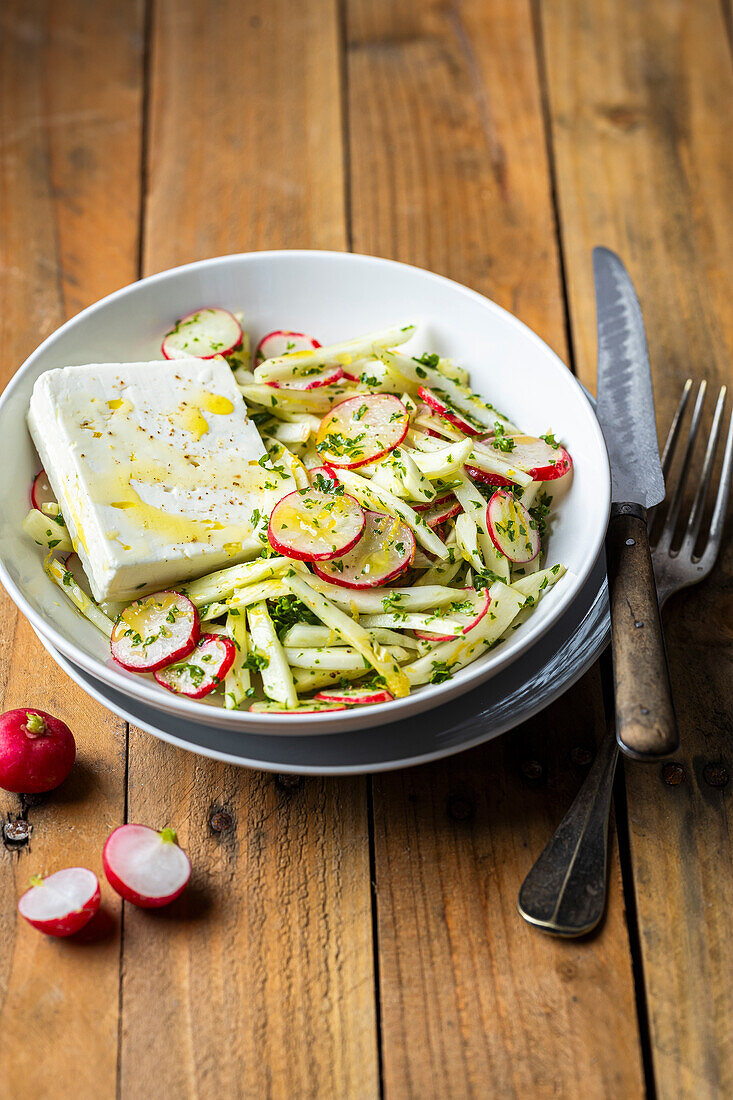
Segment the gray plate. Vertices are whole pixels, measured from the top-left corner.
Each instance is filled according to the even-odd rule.
[[[605,560],[601,553],[586,584],[566,612],[526,654],[488,682],[440,707],[401,721],[365,730],[321,735],[272,736],[220,730],[164,714],[110,688],[60,655],[41,634],[39,638],[52,657],[82,689],[128,722],[171,744],[212,758],[265,771],[317,775],[355,774],[385,771],[428,762],[480,744],[516,726],[549,705],[582,676],[609,642],[609,623]]]

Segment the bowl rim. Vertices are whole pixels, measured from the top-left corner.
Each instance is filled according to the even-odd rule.
[[[423,685],[420,691],[397,700],[351,711],[364,719],[364,728],[432,708],[470,690],[498,672],[536,643],[562,614],[586,583],[604,541],[611,500],[611,476],[604,436],[583,386],[552,348],[519,318],[481,293],[441,274],[401,261],[348,251],[305,249],[277,249],[234,253],[195,261],[160,271],[117,289],[83,309],[48,335],[22,363],[0,396],[1,411],[50,344],[109,304],[188,271],[214,268],[240,261],[255,262],[259,259],[309,259],[318,262],[341,262],[408,269],[475,301],[534,343],[577,391],[579,409],[585,410],[589,425],[599,445],[598,494],[605,520],[587,543],[580,568],[572,572],[567,592],[561,591],[552,615],[535,625],[516,646],[509,639],[492,654],[490,661],[466,666],[451,679],[437,685]],[[114,667],[88,655],[34,609],[13,580],[0,555],[0,580],[23,615],[63,654],[98,679],[129,696],[171,713],[178,710],[205,723],[288,735],[298,728],[338,733],[349,711],[261,715],[242,710],[216,707],[184,697],[178,697],[141,676],[137,682],[117,672]]]

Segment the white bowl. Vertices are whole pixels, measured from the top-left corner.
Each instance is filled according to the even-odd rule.
[[[435,274],[385,259],[336,252],[274,251],[213,258],[167,271],[123,288],[80,313],[42,343],[19,370],[0,400],[0,438],[4,439],[5,471],[0,492],[0,578],[14,601],[33,624],[65,656],[113,688],[168,713],[222,728],[285,734],[333,732],[382,724],[439,705],[498,673],[536,641],[573,601],[590,573],[605,534],[610,502],[610,473],[602,432],[582,388],[556,355],[520,321],[479,294]],[[47,369],[88,362],[159,359],[161,335],[173,320],[205,303],[244,311],[246,327],[255,338],[280,327],[311,332],[325,344],[406,321],[419,321],[419,333],[406,348],[411,352],[438,351],[470,370],[473,387],[532,435],[552,429],[575,459],[569,484],[557,499],[549,552],[549,562],[562,561],[569,571],[539,604],[537,610],[505,642],[440,685],[427,685],[404,699],[372,707],[306,716],[255,715],[173,695],[150,678],[128,673],[110,660],[107,640],[69,605],[43,571],[41,550],[30,543],[20,527],[28,508],[28,489],[39,464],[24,421],[34,381]]]

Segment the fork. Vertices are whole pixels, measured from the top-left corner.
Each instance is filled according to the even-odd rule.
[[[608,825],[614,776],[618,759],[608,654],[603,654],[602,667],[607,727],[591,768],[573,804],[523,882],[518,895],[518,908],[522,918],[544,931],[562,937],[576,937],[590,932],[604,915],[606,897]],[[725,385],[719,391],[697,489],[679,549],[672,549],[705,401],[707,382],[702,380],[696,396],[679,474],[658,539],[652,546],[652,558],[660,610],[673,593],[702,581],[711,571],[720,548],[733,471],[733,414],[730,419],[720,478],[704,550],[695,556],[719,439],[727,393]],[[682,429],[682,424],[693,387],[693,379],[687,379],[671,424],[662,455],[662,468],[666,481]],[[649,528],[653,532],[655,515],[650,513]]]

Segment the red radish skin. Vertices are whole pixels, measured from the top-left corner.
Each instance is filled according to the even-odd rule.
[[[86,926],[99,909],[101,894],[97,876],[89,869],[80,867],[64,868],[44,878],[37,874],[31,878],[31,888],[22,895],[18,902],[18,911],[34,928],[52,937],[68,937],[78,932]]]
[[[341,484],[336,471],[329,467],[325,466],[321,466],[310,469],[308,472],[309,479],[313,487],[325,492],[332,492]]]
[[[525,470],[536,481],[546,481],[559,479],[569,472],[572,467],[572,459],[563,446],[553,447],[543,439],[529,436],[513,436],[514,447],[509,456],[519,468]]]
[[[477,427],[471,423],[460,413],[435,392],[423,386],[419,386],[418,392],[423,401],[433,410],[466,435],[475,436],[482,434],[483,429]]]
[[[118,827],[108,837],[103,849],[102,858],[104,871],[110,885],[125,900],[141,908],[158,908],[169,904],[182,894],[190,878],[191,866],[188,856],[178,845],[176,832],[168,827],[159,832],[149,826],[130,823]]]
[[[111,653],[114,660],[130,672],[154,672],[186,657],[194,648],[200,636],[200,622],[197,610],[193,603],[181,593],[171,590],[150,594],[133,602],[124,610],[115,624],[111,638]]]
[[[474,588],[467,588],[462,591],[466,594],[462,597],[461,602],[470,600],[473,605],[471,611],[455,612],[446,607],[445,611],[447,617],[463,623],[463,634],[467,634],[470,630],[474,629],[487,613],[491,602],[487,589],[479,593]],[[456,640],[454,635],[416,629],[414,632],[416,637],[426,640],[438,642],[451,641]]]
[[[322,346],[320,342],[307,334],[282,330],[276,330],[261,338],[255,352],[255,361],[256,365],[268,359],[279,357],[293,352],[316,349]]]
[[[452,503],[456,498],[452,492],[448,492],[436,497],[431,501],[411,503],[411,506],[415,512],[423,513],[431,509],[439,507],[449,501]]]
[[[435,529],[448,520],[459,514],[461,510],[461,506],[456,497],[452,495],[447,498],[443,498],[438,502],[432,502],[429,508],[422,512],[421,517],[431,529]]]
[[[348,709],[345,704],[329,704],[318,701],[310,702],[306,701],[296,708],[287,709],[274,702],[258,702],[251,705],[249,709],[251,713],[268,714],[299,715],[326,712],[342,711]]]
[[[316,448],[326,464],[339,468],[355,468],[383,457],[403,442],[409,428],[409,413],[400,400],[392,394],[364,394],[344,400],[335,406],[322,420],[316,438]]]
[[[540,552],[541,542],[536,524],[525,507],[507,490],[500,489],[495,492],[488,502],[486,516],[488,533],[497,550],[514,564],[526,564],[535,559]]]
[[[356,500],[347,494],[338,494],[313,488],[293,491],[278,501],[271,513],[268,529],[269,542],[274,550],[290,558],[305,561],[323,561],[345,555],[359,542],[365,527],[365,513]]]
[[[499,488],[509,486],[513,484],[511,480],[499,474],[487,472],[467,464],[465,467],[465,471],[468,477],[477,482]]]
[[[350,552],[330,561],[313,563],[314,572],[324,580],[350,589],[367,589],[386,584],[395,579],[408,569],[414,557],[416,544],[414,535],[406,524],[386,514],[367,510],[363,535],[357,544]]]
[[[243,338],[241,326],[232,313],[219,307],[201,307],[181,318],[166,335],[161,346],[162,355],[167,359],[188,358],[208,359],[231,354],[241,345]]]
[[[373,705],[393,701],[393,697],[390,691],[378,689],[353,688],[340,690],[334,689],[326,689],[318,692],[314,698],[325,703],[342,704],[346,706],[367,705]]]
[[[42,505],[50,503],[58,503],[49,482],[45,470],[42,469],[35,477],[31,487],[30,497],[32,507],[42,512]]]
[[[308,391],[330,385],[334,384],[339,381],[344,377],[344,373],[341,367],[329,368],[322,373],[305,379],[294,380],[286,382],[272,381],[264,383],[272,388],[278,389]]]
[[[194,649],[184,660],[157,670],[154,675],[157,682],[172,692],[196,699],[203,698],[222,683],[236,656],[236,648],[232,640],[223,634],[206,633],[201,636]]]
[[[32,794],[45,792],[56,788],[66,779],[75,761],[76,747],[74,738],[68,726],[61,720],[43,711],[21,708],[0,714],[0,788],[16,794]]]

